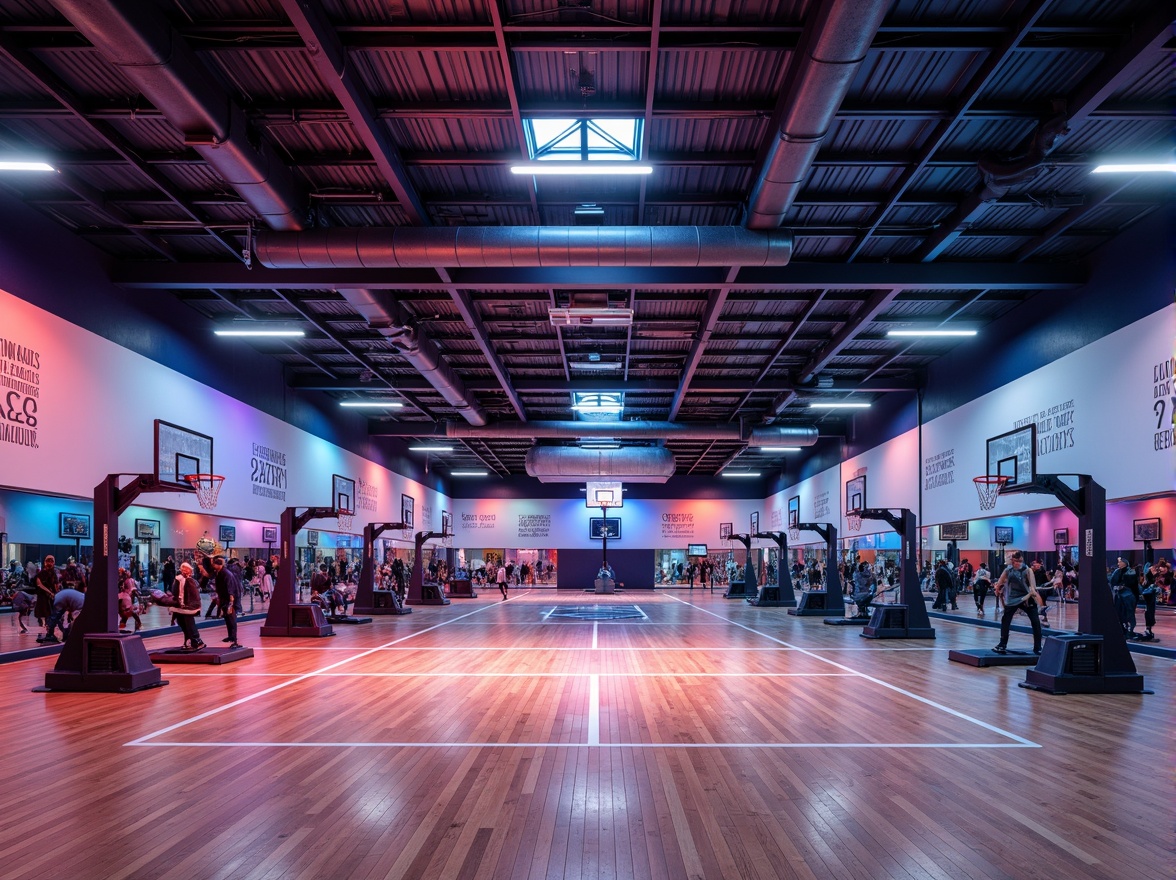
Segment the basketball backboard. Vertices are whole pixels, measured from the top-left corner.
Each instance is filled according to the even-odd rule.
[[[155,450],[154,476],[160,486],[181,491],[191,491],[194,487],[183,477],[194,474],[213,474],[213,437],[161,420],[154,420]]]
[[[986,442],[987,475],[1009,477],[1001,492],[1007,493],[1013,490],[1033,485],[1036,477],[1036,424],[1029,424],[1008,432],[989,438]]]
[[[355,513],[355,490],[356,484],[354,479],[335,474],[332,478],[332,507],[344,515]]]
[[[586,506],[598,508],[618,508],[623,506],[623,487],[621,481],[591,481],[586,483]]]
[[[800,495],[789,498],[787,504],[787,525],[789,529],[795,528],[800,521]]]
[[[845,512],[861,510],[866,507],[866,478],[864,474],[848,480],[845,484]]]

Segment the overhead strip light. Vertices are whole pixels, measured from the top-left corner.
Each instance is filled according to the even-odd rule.
[[[585,162],[577,161],[567,162],[541,161],[539,162],[520,163],[510,167],[511,172],[516,175],[546,176],[550,175],[579,176],[593,175],[597,176],[646,175],[652,174],[653,169],[651,165],[626,161],[597,161]]]
[[[622,445],[617,442],[582,442],[579,448],[590,450],[604,450],[619,449]]]
[[[623,404],[578,403],[571,406],[572,410],[580,413],[611,414],[618,414],[623,412]]]
[[[1133,173],[1176,172],[1176,162],[1165,162],[1161,163],[1131,163],[1117,164],[1110,163],[1096,166],[1091,173]]]
[[[47,163],[38,161],[0,160],[0,171],[23,172],[52,172],[57,169]]]
[[[886,336],[895,337],[971,337],[977,335],[977,331],[973,329],[957,329],[953,330],[941,329],[903,329],[901,330],[889,330]]]
[[[740,471],[736,472],[726,471],[721,472],[721,477],[744,478],[753,478],[760,477],[762,473],[751,471]]]
[[[583,325],[598,326],[632,326],[634,310],[626,308],[553,308],[549,310],[549,322],[554,326],[579,326]]]
[[[762,452],[773,452],[777,453],[792,452],[799,452],[801,448],[799,447],[777,446],[758,446],[758,450]]]
[[[872,404],[863,402],[811,402],[808,407],[816,409],[860,409],[869,408]]]
[[[214,335],[225,337],[305,337],[305,331],[296,329],[215,329]]]
[[[424,445],[422,446],[410,446],[408,451],[417,452],[453,452],[453,446],[439,445]]]
[[[454,477],[483,477],[488,475],[488,472],[484,470],[476,471],[469,470],[471,471],[450,471],[450,475]]]
[[[349,408],[402,408],[405,403],[398,401],[366,401],[349,400],[340,402],[339,406]]]

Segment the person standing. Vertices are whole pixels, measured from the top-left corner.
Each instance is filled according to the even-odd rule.
[[[228,635],[223,641],[229,643],[231,648],[240,647],[237,640],[237,615],[240,605],[241,587],[232,570],[227,566],[223,556],[217,555],[212,560],[214,575],[214,587]]]
[[[162,567],[161,578],[162,589],[166,590],[170,590],[174,584],[177,573],[176,564],[172,555],[169,555],[164,563]]]
[[[973,595],[976,608],[979,616],[984,616],[985,612],[984,607],[985,600],[991,587],[991,575],[985,564],[981,562],[980,566],[974,573]]]
[[[936,599],[932,606],[933,610],[946,611],[953,585],[951,574],[947,567],[947,561],[941,558],[936,562],[935,575]]]
[[[1042,631],[1038,613],[1039,596],[1037,592],[1032,570],[1025,566],[1022,552],[1018,550],[1012,553],[1010,563],[1002,573],[994,586],[996,595],[1003,598],[1004,606],[1001,622],[1000,642],[993,649],[994,653],[1002,654],[1007,653],[1007,645],[1012,619],[1021,609],[1029,616],[1033,634],[1034,643],[1033,652],[1040,655],[1042,646]]]
[[[39,624],[46,624],[53,610],[53,601],[60,586],[55,564],[55,558],[51,555],[46,555],[41,568],[35,575],[32,582],[36,589],[36,600],[34,608],[34,615],[37,619]],[[37,639],[42,641],[47,632]]]
[[[138,600],[137,593],[138,585],[127,569],[119,568],[119,591],[118,598],[119,632],[127,632],[126,627],[128,621],[133,618],[135,622],[134,632],[139,632],[142,625],[137,606]]]
[[[503,600],[506,600],[508,596],[507,579],[507,572],[506,567],[500,565],[497,570],[496,581],[498,587],[502,595]]]

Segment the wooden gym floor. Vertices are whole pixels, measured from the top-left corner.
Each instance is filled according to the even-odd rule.
[[[1173,667],[1167,659],[1134,656],[1154,696],[1051,696],[1018,688],[1023,668],[978,669],[947,662],[949,648],[991,647],[994,631],[936,620],[936,641],[864,640],[859,631],[703,594],[632,592],[610,596],[540,590],[520,591],[504,603],[489,589],[478,598],[348,627],[329,639],[260,639],[256,622],[241,628],[257,657],[227,666],[163,666],[169,686],[132,695],[36,693],[52,657],[4,666],[0,732],[9,755],[1,797],[0,873],[6,878],[579,878],[1167,878],[1173,876]],[[569,605],[636,606],[640,618],[591,620],[560,617]],[[148,639],[148,647],[174,644],[175,635]],[[1014,634],[1011,647],[1030,647],[1029,636]]]

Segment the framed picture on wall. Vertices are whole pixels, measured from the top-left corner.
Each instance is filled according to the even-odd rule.
[[[1133,538],[1135,542],[1151,542],[1161,540],[1162,532],[1162,524],[1160,518],[1148,518],[1144,519],[1133,520]]]
[[[944,523],[939,525],[938,529],[940,541],[964,541],[968,540],[969,532],[969,523],[966,521],[960,522]]]
[[[1069,535],[1068,528],[1062,528],[1060,529],[1054,529],[1053,536],[1053,542],[1055,546],[1063,546],[1069,544]]]
[[[720,540],[724,541],[729,540],[731,535],[733,532],[733,523],[720,523],[719,530],[719,534]]]
[[[161,535],[161,524],[159,520],[135,519],[135,536],[139,541],[158,540]]]
[[[994,543],[1002,545],[1013,543],[1014,538],[1013,527],[1009,526],[994,526]]]
[[[84,540],[91,538],[91,520],[90,515],[61,512],[59,516],[59,537],[74,540]]]
[[[319,530],[307,530],[307,545],[313,547],[319,545]]]
[[[606,532],[609,540],[618,540],[621,536],[621,517],[589,517],[589,540],[603,540]]]
[[[414,527],[414,506],[415,502],[413,497],[402,493],[402,498],[401,521],[406,529],[410,529]]]
[[[218,541],[223,544],[230,544],[236,542],[236,527],[227,525],[218,525]]]
[[[262,541],[267,544],[272,544],[277,542],[278,538],[278,529],[274,526],[264,526],[262,529]]]

